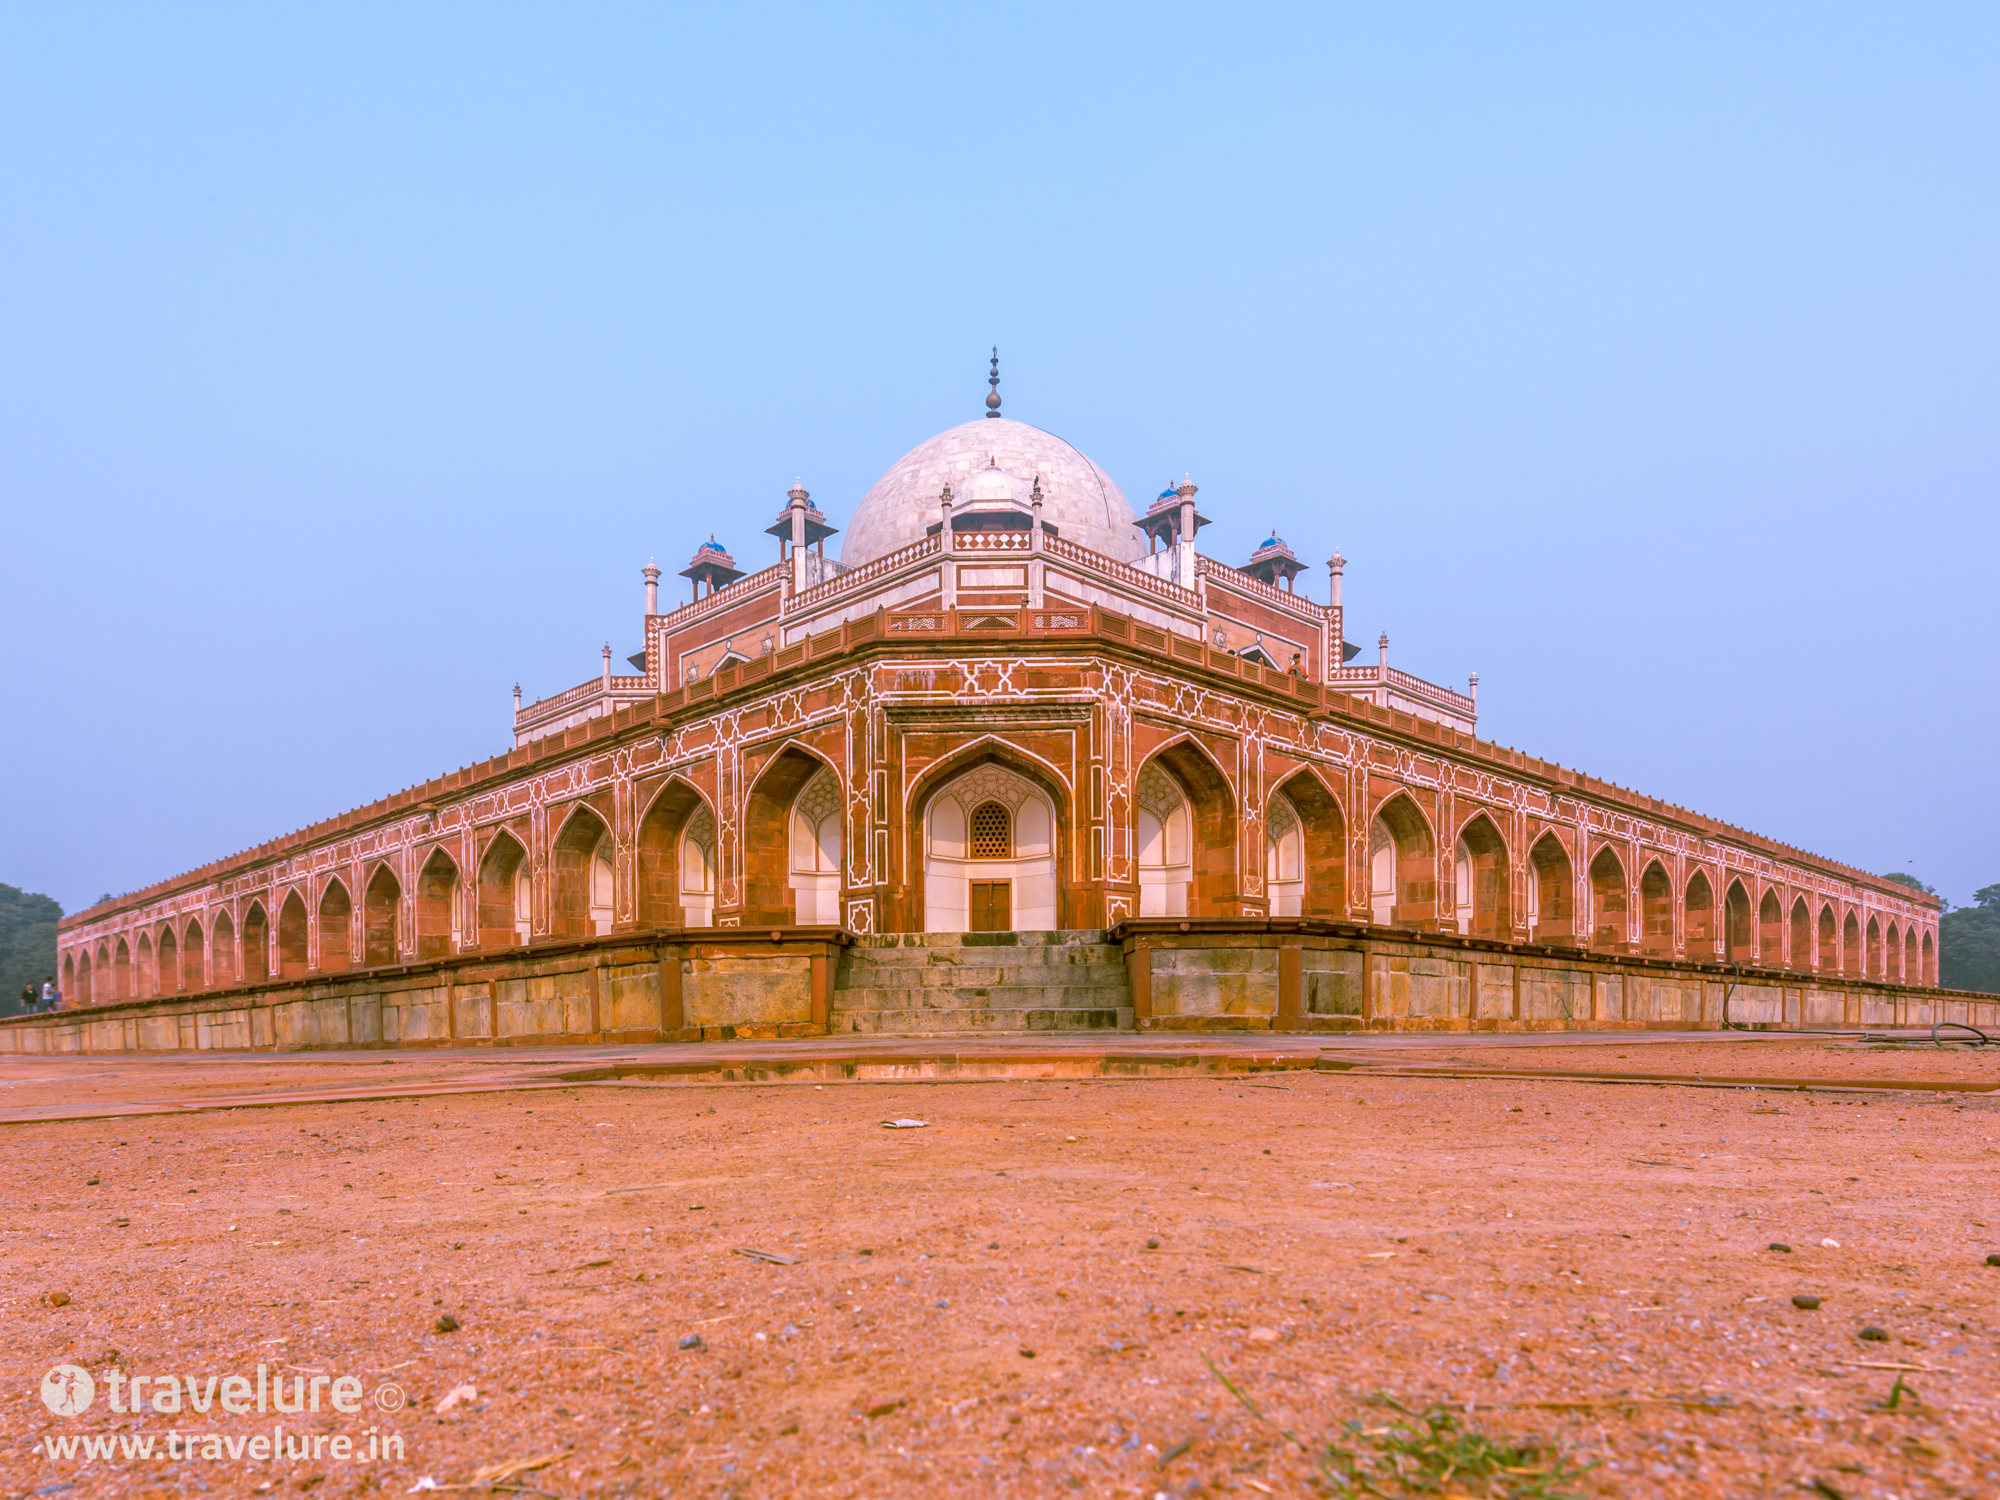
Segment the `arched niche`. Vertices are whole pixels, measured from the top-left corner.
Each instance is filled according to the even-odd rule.
[[[1157,751],[1142,768],[1135,789],[1135,825],[1138,813],[1145,810],[1146,787],[1160,785],[1149,781],[1147,771],[1158,771],[1179,795],[1187,811],[1186,864],[1188,868],[1185,911],[1159,914],[1204,917],[1241,916],[1238,876],[1238,823],[1233,788],[1213,759],[1191,739],[1181,739]],[[1179,863],[1171,859],[1178,851],[1171,831],[1162,825],[1168,882],[1178,878]],[[1142,846],[1135,826],[1135,848]]]
[[[239,981],[237,958],[235,925],[227,909],[216,911],[212,925],[209,946],[209,983],[216,987],[230,987]]]
[[[342,972],[352,967],[352,902],[344,883],[336,877],[329,882],[321,897],[318,914],[318,969],[322,972]]]
[[[1783,907],[1775,890],[1766,889],[1759,904],[1757,940],[1758,962],[1764,966],[1777,967],[1782,966],[1783,936]]]
[[[1510,871],[1505,843],[1492,819],[1482,812],[1467,820],[1454,846],[1453,926],[1459,933],[1486,938],[1505,938],[1511,934]]]
[[[242,982],[248,985],[260,985],[268,982],[270,961],[268,919],[265,908],[261,901],[253,900],[245,911],[242,935]]]
[[[744,878],[741,924],[746,927],[794,925],[800,918],[797,890],[793,883],[793,811],[806,785],[828,768],[827,762],[796,744],[788,744],[758,774],[746,799],[741,849]]]
[[[415,906],[417,953],[419,959],[431,959],[455,953],[462,948],[462,915],[463,905],[460,873],[456,862],[442,846],[432,851],[418,875]]]
[[[1592,947],[1608,951],[1624,951],[1630,947],[1629,924],[1629,894],[1624,866],[1613,849],[1607,846],[1600,849],[1589,867],[1592,902]]]
[[[1436,848],[1427,819],[1407,793],[1397,793],[1381,804],[1371,822],[1368,859],[1371,917],[1376,922],[1400,925],[1424,924],[1434,919],[1437,911]]]
[[[612,924],[614,885],[612,835],[604,819],[586,803],[573,807],[552,845],[551,925],[554,935],[573,937],[609,933]]]
[[[1671,881],[1660,861],[1656,859],[1646,865],[1640,880],[1641,952],[1655,956],[1668,956],[1673,952],[1673,893]]]
[[[1277,792],[1268,801],[1265,817],[1266,845],[1266,892],[1269,914],[1274,917],[1297,917],[1302,915],[1305,880],[1304,827],[1297,810],[1284,792]]]
[[[1149,762],[1142,770],[1135,786],[1135,830],[1136,872],[1139,889],[1139,917],[1180,917],[1189,915],[1189,896],[1193,877],[1192,814],[1181,785],[1156,762]]]
[[[1791,968],[1809,972],[1814,968],[1814,932],[1810,910],[1805,897],[1799,896],[1794,901],[1790,917],[1791,939]]]
[[[1688,879],[1684,897],[1685,924],[1684,939],[1686,956],[1691,960],[1712,961],[1717,957],[1717,938],[1715,904],[1712,884],[1704,871],[1696,870]]]
[[[532,880],[526,846],[507,829],[499,829],[491,837],[479,862],[477,899],[478,945],[486,950],[528,944],[532,929]]]
[[[399,922],[402,892],[399,883],[387,864],[377,866],[364,889],[363,910],[363,950],[362,967],[371,968],[392,965],[400,961]]]
[[[1346,824],[1339,802],[1310,769],[1300,769],[1278,786],[1272,801],[1282,798],[1297,822],[1300,835],[1300,870],[1302,885],[1295,911],[1282,911],[1274,904],[1271,914],[1346,919]]]
[[[790,886],[794,894],[795,921],[800,925],[839,925],[842,872],[844,808],[839,780],[829,767],[823,767],[798,791],[789,820]]]
[[[1539,943],[1568,945],[1575,944],[1574,885],[1572,867],[1567,850],[1554,832],[1545,832],[1531,847],[1528,864],[1529,922],[1531,940]]]
[[[657,790],[640,821],[636,850],[637,916],[640,927],[706,927],[714,924],[715,884],[715,821],[708,802],[692,784],[676,775]]]
[[[1060,924],[1056,810],[1046,792],[1034,782],[997,762],[986,762],[949,779],[926,798],[923,811],[924,931],[1054,931]]]
[[[1834,974],[1840,972],[1839,940],[1839,926],[1832,904],[1824,904],[1820,911],[1817,924],[1817,968],[1821,973]]]
[[[1755,963],[1755,935],[1751,902],[1747,891],[1740,880],[1731,880],[1725,892],[1723,914],[1724,959],[1732,963]]]
[[[279,978],[286,979],[302,977],[309,971],[308,914],[305,903],[297,889],[288,890],[280,905],[277,932]]]

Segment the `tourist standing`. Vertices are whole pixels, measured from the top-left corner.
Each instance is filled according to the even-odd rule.
[[[36,992],[32,982],[24,983],[20,998],[21,1014],[33,1014],[36,1008]]]
[[[49,976],[44,981],[41,993],[41,1009],[53,1012],[55,1008],[57,993],[53,977]]]

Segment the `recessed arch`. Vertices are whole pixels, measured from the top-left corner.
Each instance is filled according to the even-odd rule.
[[[605,933],[611,929],[615,880],[613,865],[614,844],[608,823],[594,807],[582,802],[573,805],[551,845],[551,930],[555,935],[571,937]]]
[[[1398,790],[1379,803],[1370,823],[1369,860],[1371,916],[1374,921],[1400,925],[1413,925],[1433,922],[1437,914],[1436,843],[1430,822],[1409,792]]]
[[[113,998],[121,1001],[133,998],[133,970],[130,946],[125,938],[120,936],[113,951]]]
[[[1272,911],[1274,915],[1295,915],[1343,920],[1348,916],[1346,887],[1347,829],[1340,801],[1311,767],[1302,767],[1280,782],[1273,795],[1283,797],[1297,818],[1300,835],[1300,887],[1293,912]]]
[[[1794,901],[1790,918],[1791,934],[1791,967],[1796,970],[1810,972],[1814,967],[1814,929],[1810,909],[1804,895],[1799,895]]]
[[[178,993],[182,989],[179,940],[172,926],[165,926],[160,932],[155,944],[155,959],[158,976],[158,993],[164,996]]]
[[[1905,926],[1902,960],[1901,983],[1914,986],[1921,982],[1921,960],[1916,927],[1913,923]]]
[[[1531,846],[1528,863],[1529,919],[1532,941],[1544,944],[1574,945],[1575,941],[1574,888],[1573,870],[1567,849],[1554,831],[1546,831]]]
[[[1864,953],[1859,922],[1856,913],[1851,910],[1846,914],[1842,927],[1842,944],[1841,973],[1852,978],[1863,977]]]
[[[1824,903],[1821,907],[1817,923],[1816,966],[1819,972],[1827,974],[1837,974],[1840,970],[1838,921],[1831,903]]]
[[[1688,878],[1683,898],[1684,920],[1684,949],[1689,960],[1712,961],[1717,957],[1717,918],[1713,888],[1706,871],[1697,869]]]
[[[1605,844],[1593,858],[1589,870],[1592,899],[1592,927],[1591,946],[1612,951],[1627,951],[1630,946],[1629,894],[1623,862],[1611,846]]]
[[[1661,860],[1655,858],[1647,863],[1641,875],[1639,893],[1641,924],[1641,951],[1647,955],[1669,956],[1673,953],[1674,935],[1674,903],[1672,883]]]
[[[318,971],[327,973],[342,972],[352,967],[352,901],[344,881],[335,876],[328,881],[319,901],[317,929],[318,947]]]
[[[1901,984],[1903,976],[1903,956],[1901,938],[1898,923],[1891,918],[1886,929],[1882,976],[1886,983]]]
[[[1186,800],[1189,812],[1189,879],[1187,915],[1198,917],[1221,917],[1242,915],[1238,867],[1238,823],[1235,796],[1229,779],[1207,749],[1192,737],[1183,735],[1156,749],[1140,769],[1142,777],[1146,766],[1156,766],[1172,780]]]
[[[200,920],[190,919],[181,937],[182,989],[188,991],[198,991],[206,988],[206,940]]]
[[[73,1007],[81,1003],[77,992],[77,965],[75,952],[71,950],[63,955],[59,972],[59,985],[64,1006]]]
[[[363,904],[363,949],[362,968],[372,968],[392,965],[400,962],[400,913],[402,894],[400,883],[387,863],[377,863],[364,889]]]
[[[1511,872],[1505,840],[1491,816],[1481,810],[1462,825],[1454,848],[1454,893],[1456,931],[1483,938],[1504,939],[1511,936]]]
[[[696,786],[680,775],[671,775],[654,791],[639,821],[635,853],[637,881],[637,922],[643,929],[712,925],[715,893],[715,825],[712,806]]]
[[[241,979],[247,985],[260,985],[268,982],[270,961],[268,917],[262,901],[253,900],[245,912],[243,924]]]
[[[794,808],[803,790],[821,774],[831,776],[836,789],[841,786],[838,770],[825,756],[793,740],[780,749],[755,777],[746,800],[741,856],[744,875],[741,922],[743,926],[790,926],[798,922],[798,892],[793,882]],[[836,871],[833,893],[837,914],[838,876]]]
[[[530,940],[532,912],[532,879],[526,845],[505,827],[493,831],[479,864],[477,902],[479,947],[490,949],[524,945]]]
[[[231,987],[239,982],[235,926],[228,909],[218,909],[213,918],[209,949],[210,957],[208,978],[211,987]]]
[[[77,956],[74,1003],[79,1006],[87,1006],[95,1003],[94,988],[97,971],[90,951],[87,946]]]
[[[289,888],[280,904],[277,932],[279,966],[278,973],[281,980],[302,977],[309,972],[309,922],[307,908],[301,890]]]
[[[1043,786],[1004,764],[988,760],[930,788],[922,806],[925,929],[933,932],[1047,930],[1060,926],[1056,847],[1056,808]]]
[[[1921,945],[1922,984],[1927,987],[1936,987],[1938,983],[1936,949],[1931,931],[1927,930],[1923,933]]]
[[[1723,911],[1723,933],[1725,961],[1733,963],[1752,963],[1756,961],[1755,933],[1751,902],[1748,892],[1740,879],[1731,879],[1725,891]]]
[[[1882,980],[1884,969],[1880,920],[1871,913],[1865,930],[1864,971],[1866,978],[1877,981]]]
[[[1757,960],[1761,965],[1774,968],[1782,966],[1783,937],[1783,908],[1775,889],[1767,888],[1759,902],[1757,928]]]
[[[905,856],[909,880],[906,921],[910,930],[952,930],[937,923],[958,920],[954,915],[934,915],[930,908],[932,885],[930,875],[937,832],[930,815],[940,794],[980,769],[993,767],[1025,782],[1045,802],[1050,821],[1047,867],[1053,886],[1053,899],[1046,903],[1025,888],[1010,892],[1011,920],[1019,923],[1030,909],[1029,898],[1041,909],[1054,911],[1053,925],[1058,928],[1078,927],[1065,879],[1071,840],[1069,786],[1057,769],[1044,759],[998,736],[986,735],[925,768],[906,790],[905,803],[911,824]],[[968,887],[965,900],[966,921],[971,917],[971,894]],[[950,810],[940,805],[936,810],[943,813],[949,825]],[[1039,878],[1033,870],[1020,875],[1021,879]],[[953,834],[950,826],[943,830],[948,841]],[[955,902],[955,890],[944,893]]]
[[[155,953],[150,934],[142,932],[138,937],[135,948],[135,993],[137,998],[152,998],[158,994],[158,972]]]
[[[417,879],[415,907],[416,955],[419,960],[433,959],[459,951],[462,946],[462,886],[457,862],[441,844],[433,850],[421,868]]]

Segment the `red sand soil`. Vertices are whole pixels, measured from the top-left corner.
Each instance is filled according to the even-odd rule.
[[[1327,1494],[1309,1459],[1349,1421],[1382,1425],[1378,1391],[1500,1437],[1533,1434],[1593,1466],[1572,1492],[1613,1495],[2000,1495],[2000,1267],[2000,1094],[1795,1094],[1293,1071],[1199,1079],[886,1084],[625,1084],[1,1126],[8,1350],[18,1406],[0,1461],[7,1492],[88,1495],[408,1492],[425,1477],[445,1488],[527,1459],[500,1491],[551,1495]],[[1374,1063],[1937,1079],[1991,1087],[2000,1068],[1986,1058],[1827,1043],[1480,1046],[1445,1038],[1369,1054]],[[0,1105],[349,1088],[370,1071],[404,1080],[464,1077],[463,1058],[275,1060],[29,1060],[0,1067]],[[356,1376],[364,1410],[298,1415],[109,1411],[111,1375],[255,1376]],[[280,1424],[291,1434],[399,1434],[404,1455],[375,1463],[204,1456]],[[50,1452],[72,1436],[166,1439],[196,1433],[196,1457],[84,1459]],[[37,1395],[44,1370],[67,1361],[91,1372],[98,1396],[81,1417],[52,1416]],[[371,1403],[385,1381],[408,1400],[391,1414]],[[1261,1407],[1261,1422],[1224,1387],[1208,1360]]]

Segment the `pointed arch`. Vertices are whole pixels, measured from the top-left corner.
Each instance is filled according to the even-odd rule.
[[[1921,982],[1921,961],[1916,927],[1913,923],[1905,926],[1901,978],[1902,984],[1914,986]]]
[[[1754,963],[1756,959],[1756,935],[1752,904],[1747,890],[1740,879],[1732,878],[1725,889],[1722,916],[1722,936],[1725,961],[1733,963]]]
[[[680,775],[672,775],[656,790],[639,821],[635,855],[637,878],[637,922],[641,928],[664,928],[711,924],[714,893],[714,811],[699,789]],[[682,893],[685,884],[697,910],[707,912],[706,922],[690,921]],[[699,835],[692,840],[696,864],[685,867],[690,833]]]
[[[345,884],[339,877],[328,880],[319,902],[317,927],[319,972],[346,972],[352,965],[352,901]]]
[[[526,845],[505,827],[493,831],[479,864],[477,902],[479,947],[502,948],[526,944],[531,936],[532,881]]]
[[[1609,844],[1598,850],[1589,868],[1592,903],[1592,947],[1614,951],[1626,951],[1630,949],[1629,894],[1623,863]]]
[[[1837,974],[1840,970],[1838,924],[1831,903],[1823,903],[1817,921],[1816,965],[1817,971],[1826,974]]]
[[[1841,972],[1849,978],[1860,978],[1863,974],[1864,953],[1858,917],[1851,909],[1846,915],[1842,927]]]
[[[1717,918],[1713,888],[1707,873],[1698,868],[1689,876],[1684,895],[1684,944],[1686,956],[1694,961],[1714,961],[1717,957]]]
[[[131,950],[125,938],[120,937],[117,941],[113,956],[113,998],[120,1001],[134,998]]]
[[[1881,930],[1879,919],[1871,913],[1865,930],[1864,973],[1867,979],[1880,981],[1884,971]]]
[[[741,854],[744,877],[740,923],[745,926],[789,926],[797,922],[797,900],[792,882],[793,809],[802,791],[824,770],[840,785],[838,771],[825,756],[793,740],[780,749],[760,770],[746,798]]]
[[[1757,932],[1757,962],[1765,967],[1782,967],[1784,915],[1782,905],[1774,888],[1766,888],[1758,907]]]
[[[155,943],[155,960],[158,977],[158,993],[163,996],[178,993],[182,989],[179,944],[174,928],[170,925],[162,929]]]
[[[1882,977],[1889,984],[1901,984],[1903,975],[1901,935],[1897,921],[1891,918],[1886,929]]]
[[[158,972],[155,954],[150,934],[143,932],[138,937],[135,949],[135,998],[152,998],[158,994]]]
[[[1791,968],[1809,973],[1814,967],[1814,929],[1809,906],[1804,896],[1795,897],[1790,919],[1791,935]]]
[[[1531,846],[1528,871],[1529,919],[1532,941],[1543,944],[1574,945],[1576,932],[1574,910],[1574,876],[1568,852],[1558,835],[1552,830],[1543,833]]]
[[[370,969],[400,963],[400,912],[402,893],[399,881],[385,861],[377,864],[364,889],[363,898],[363,946],[362,967]]]
[[[253,900],[246,910],[243,922],[241,980],[245,985],[261,985],[268,982],[270,960],[268,922],[266,911],[261,901]]]
[[[574,803],[551,846],[551,933],[562,938],[609,932],[612,918],[613,880],[612,857],[614,847],[610,828],[603,816],[588,803]]]
[[[210,938],[209,984],[213,987],[232,987],[239,982],[235,926],[228,909],[219,909],[214,916]]]
[[[90,950],[86,946],[78,955],[76,967],[74,1004],[84,1007],[94,1003],[93,987],[95,978],[95,971]]]
[[[1671,956],[1674,944],[1674,905],[1672,883],[1661,861],[1655,858],[1646,865],[1640,879],[1641,952],[1654,956]]]
[[[1932,934],[1928,929],[1922,935],[1921,952],[1921,983],[1926,987],[1936,988],[1938,983],[1936,949]]]
[[[207,988],[206,959],[206,945],[203,927],[199,920],[190,919],[181,938],[182,990],[197,991]]]
[[[1016,848],[1032,843],[1039,866],[1019,876],[1021,883],[1008,892],[1010,912],[1000,913],[997,902],[986,909],[986,920],[1017,922],[1028,909],[1054,913],[1053,926],[1063,928],[1081,926],[1064,876],[1070,868],[1071,810],[1068,785],[1052,764],[998,736],[987,735],[926,767],[904,791],[909,826],[903,866],[908,882],[904,920],[909,930],[954,931],[961,920],[959,902],[963,891],[963,921],[969,926],[972,916],[971,876],[965,859],[963,816],[972,810],[959,804],[955,792],[972,774],[990,766],[1027,784],[1035,803],[1033,829],[1015,828]],[[945,904],[933,910],[933,895]]]
[[[1406,926],[1434,923],[1437,912],[1436,842],[1430,822],[1409,792],[1398,790],[1379,803],[1370,824],[1369,857],[1371,916],[1377,921]]]
[[[1345,920],[1348,914],[1346,886],[1347,832],[1344,814],[1339,800],[1312,767],[1303,767],[1281,782],[1273,795],[1285,798],[1297,818],[1300,835],[1300,888],[1295,913],[1272,913]]]
[[[416,956],[420,961],[445,956],[459,951],[462,945],[462,889],[458,865],[446,849],[440,844],[431,853],[420,870],[417,880],[415,907]]]
[[[1189,880],[1187,914],[1196,917],[1241,916],[1238,864],[1238,822],[1235,797],[1229,779],[1208,751],[1194,738],[1183,735],[1156,749],[1143,766],[1157,766],[1180,789],[1189,809]]]
[[[1473,936],[1498,939],[1511,937],[1511,868],[1504,839],[1492,817],[1482,810],[1469,818],[1461,828],[1454,850],[1454,891],[1456,930]]]
[[[73,1007],[81,1003],[77,991],[77,964],[74,950],[64,954],[61,961],[59,985],[64,1006]]]
[[[1000,763],[986,760],[941,783],[928,783],[922,807],[924,920],[927,931],[1042,931],[1060,926],[1056,862],[1056,808],[1041,784]]]

